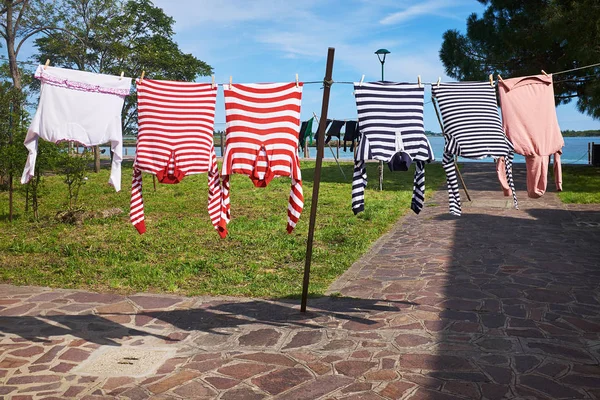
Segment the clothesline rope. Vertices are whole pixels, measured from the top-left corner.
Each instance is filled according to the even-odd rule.
[[[569,82],[577,82],[583,80],[589,81],[593,80],[589,78],[596,78],[600,77],[600,74],[592,74],[594,75],[589,75],[581,77],[577,77],[573,78],[554,81],[555,85],[556,83]]]
[[[600,63],[595,63],[597,64],[593,64],[581,67],[571,69],[557,72],[552,73],[552,75],[557,75],[569,72],[590,68],[598,66],[600,66]]]

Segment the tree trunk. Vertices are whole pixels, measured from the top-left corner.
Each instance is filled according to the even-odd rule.
[[[21,78],[18,67],[17,62],[17,56],[15,48],[15,34],[18,27],[13,27],[13,7],[12,2],[4,2],[6,6],[6,41],[8,58],[9,64],[9,68],[13,82],[14,87],[19,90],[21,90]]]
[[[94,169],[95,173],[99,173],[100,171],[100,151],[99,146],[94,146]]]

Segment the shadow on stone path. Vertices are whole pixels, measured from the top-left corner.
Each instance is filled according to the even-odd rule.
[[[537,200],[527,199],[522,186],[517,186],[521,209],[516,211],[498,189],[492,164],[467,164],[462,171],[474,201],[468,204],[463,196],[463,217],[448,216],[446,191],[437,192],[420,216],[407,215],[330,288],[330,292],[352,297],[327,297],[309,300],[309,313],[301,314],[296,301],[201,297],[194,298],[143,294],[128,296],[0,285],[0,398],[13,399],[183,399],[194,398],[217,399],[503,399],[600,398],[600,206],[563,206],[552,192]],[[522,168],[515,168],[517,183],[525,182]]]

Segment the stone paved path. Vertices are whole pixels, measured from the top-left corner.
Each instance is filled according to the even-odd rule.
[[[19,400],[80,398],[87,399],[338,399],[587,399],[600,398],[600,206],[563,206],[552,192],[537,200],[529,200],[519,186],[520,210],[512,209],[494,181],[492,165],[466,165],[464,175],[474,201],[464,205],[462,218],[447,215],[447,193],[438,191],[420,216],[408,215],[329,289],[348,297],[329,297],[309,300],[310,313],[300,314],[297,301],[288,302],[251,299],[198,297],[194,298],[140,294],[127,297],[68,290],[0,285],[0,398]],[[517,182],[524,182],[523,170],[516,168]]]

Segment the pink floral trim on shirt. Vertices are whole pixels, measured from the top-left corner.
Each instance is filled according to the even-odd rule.
[[[61,79],[46,73],[45,74],[43,69],[35,72],[35,77],[45,83],[55,86],[88,92],[111,94],[126,98],[130,93],[130,89],[121,89],[104,87],[81,82],[71,81],[67,79]]]

